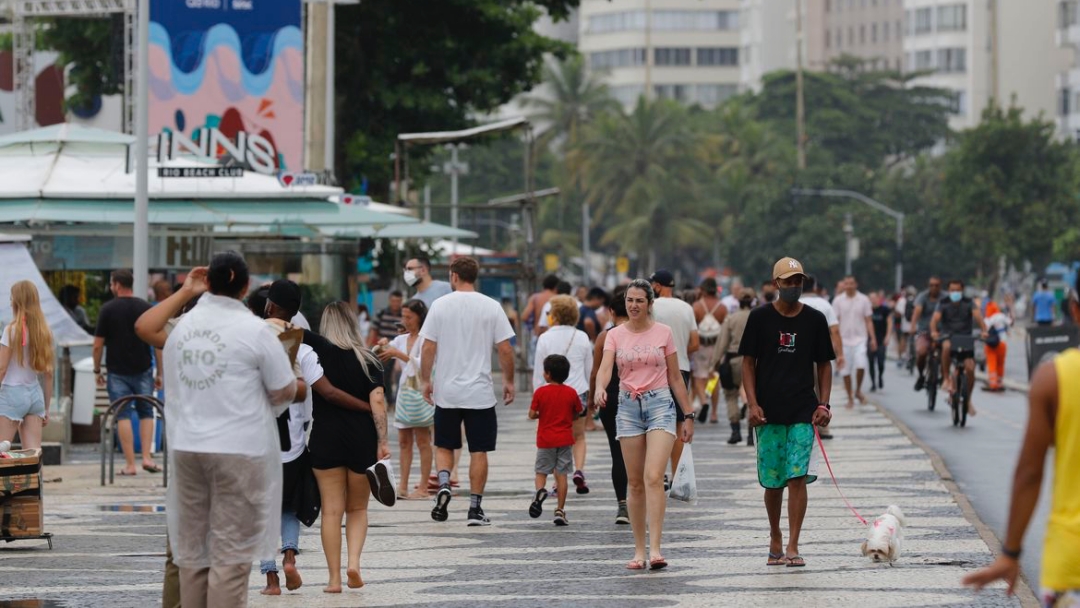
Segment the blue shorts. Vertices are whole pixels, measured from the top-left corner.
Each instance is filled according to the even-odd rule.
[[[113,403],[122,398],[133,395],[153,396],[154,390],[154,383],[152,371],[148,369],[145,373],[134,375],[124,375],[112,373],[107,374],[107,390],[110,402]],[[128,402],[117,414],[118,419],[127,419],[130,415],[130,409],[133,404],[139,419],[154,419],[154,407],[147,401],[137,400],[139,401]]]
[[[616,427],[617,439],[640,436],[652,431],[661,430],[676,436],[676,406],[669,387],[664,387],[633,396],[629,391],[620,391],[618,409],[616,416]]]
[[[0,386],[0,415],[16,422],[22,422],[27,415],[34,415],[45,418],[45,407],[42,389],[39,383],[29,385],[6,385]]]

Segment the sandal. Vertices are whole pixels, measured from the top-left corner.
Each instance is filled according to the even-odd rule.
[[[151,465],[143,465],[142,468],[145,471],[152,473],[161,473],[163,469],[157,464]]]
[[[768,557],[767,566],[783,566],[787,564],[787,560],[786,556],[782,553],[775,553],[769,552]]]
[[[657,570],[662,569],[668,566],[667,561],[661,556],[657,556],[650,559],[650,570]]]
[[[117,474],[121,476],[136,476],[138,472],[127,472],[124,470],[120,470]]]
[[[791,557],[787,557],[783,558],[787,561],[786,567],[805,567],[806,563],[803,557],[799,555],[796,555]]]
[[[626,564],[626,569],[631,570],[642,570],[646,569],[646,564],[645,560],[632,560]]]

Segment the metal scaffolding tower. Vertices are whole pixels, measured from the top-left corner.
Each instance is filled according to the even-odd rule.
[[[13,8],[13,68],[16,99],[16,122],[18,130],[26,130],[34,127],[35,115],[35,74],[33,56],[36,44],[36,19],[44,17],[101,18],[117,13],[124,13],[124,56],[123,127],[126,134],[134,131],[134,109],[133,105],[135,66],[136,0],[15,0]]]

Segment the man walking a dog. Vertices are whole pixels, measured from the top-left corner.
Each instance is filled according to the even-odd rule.
[[[770,545],[767,564],[771,566],[802,567],[806,564],[797,547],[807,506],[807,484],[816,480],[818,452],[815,446],[815,426],[826,426],[832,417],[828,401],[832,386],[832,361],[835,357],[828,325],[823,314],[799,302],[806,273],[798,260],[786,257],[774,264],[773,280],[778,290],[778,300],[752,310],[749,316],[738,353],[743,356],[742,381],[748,403],[749,426],[757,428],[757,465],[759,482],[765,489],[764,500],[770,524]],[[789,537],[785,548],[780,522],[785,487],[788,491]],[[815,389],[815,372],[820,390],[820,398]]]

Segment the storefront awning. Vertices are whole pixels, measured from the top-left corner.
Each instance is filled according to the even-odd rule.
[[[379,226],[303,225],[285,225],[277,224],[260,227],[249,225],[222,226],[214,228],[216,234],[235,234],[298,237],[314,238],[318,237],[349,238],[435,239],[455,238],[462,239],[473,239],[479,236],[474,232],[429,222]]]
[[[286,201],[212,201],[152,200],[149,205],[149,220],[151,224],[214,226],[247,225],[260,226],[290,225],[305,226],[338,226],[378,228],[399,224],[418,224],[418,220],[409,216],[372,211],[361,206],[348,206],[325,201],[290,202]],[[0,222],[129,224],[133,221],[133,202],[66,199],[0,199]]]

